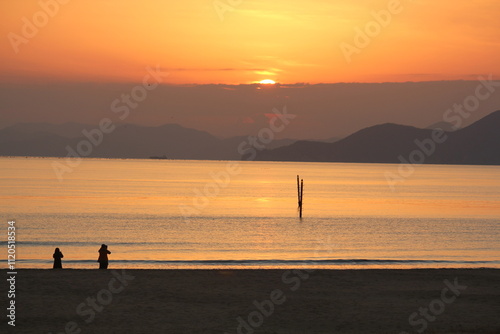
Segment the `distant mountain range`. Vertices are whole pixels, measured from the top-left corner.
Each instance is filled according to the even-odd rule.
[[[166,157],[170,159],[228,160],[238,160],[242,157],[238,152],[239,145],[246,140],[248,136],[235,137],[227,139],[220,139],[206,132],[190,129],[174,124],[170,124],[154,127],[143,126],[128,124],[117,125],[113,132],[103,135],[103,141],[98,145],[93,145],[90,157],[119,158],[137,158]],[[20,123],[0,130],[0,156],[65,157],[68,153],[66,148],[68,145],[75,150],[81,141],[89,141],[82,134],[83,129],[89,131],[98,127],[76,123],[54,124],[38,123]],[[271,141],[266,147],[270,149],[291,144],[295,140],[287,139]]]
[[[411,162],[437,164],[496,165],[500,165],[500,111],[496,111],[473,124],[465,128],[445,133],[436,141],[433,136],[433,129],[441,127],[445,130],[451,130],[448,123],[438,123],[424,129],[394,124],[382,124],[363,129],[343,139],[333,143],[329,143],[310,141],[298,141],[290,145],[274,149],[264,150],[258,154],[256,160],[267,161],[343,162],[370,163],[390,163]]]
[[[324,141],[298,141],[290,139],[276,140],[267,145],[265,150],[259,150],[255,160],[266,161],[342,162],[373,163],[396,163],[413,160],[436,164],[467,164],[500,165],[500,111],[496,111],[468,127],[454,131],[449,123],[442,122],[431,125],[424,129],[388,123],[365,128],[343,139],[333,137]],[[127,124],[117,125],[112,133],[105,134],[101,143],[93,146],[89,157],[114,158],[137,158],[141,159],[154,158],[216,160],[241,160],[242,156],[238,149],[241,143],[248,141],[248,136],[220,139],[206,132],[187,128],[174,124],[152,127]],[[78,123],[53,124],[39,123],[21,123],[0,130],[0,156],[66,157],[68,146],[75,150],[82,141],[89,141],[82,133],[97,127]],[[433,133],[437,127],[446,131],[442,136],[443,142],[434,142]]]

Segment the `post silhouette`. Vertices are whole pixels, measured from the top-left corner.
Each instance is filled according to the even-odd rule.
[[[298,205],[299,215],[300,219],[302,219],[303,203],[303,178],[301,181],[299,175],[297,175],[297,180],[298,198]],[[300,179],[300,183],[299,181]]]

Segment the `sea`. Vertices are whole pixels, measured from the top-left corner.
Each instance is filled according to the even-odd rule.
[[[57,246],[64,255],[62,267],[80,269],[98,268],[98,250],[102,244],[108,244],[110,268],[165,269],[264,269],[299,268],[356,269],[391,268],[500,268],[500,166],[420,165],[286,162],[93,159],[70,160],[62,158],[4,157],[0,159],[0,223],[3,266],[7,268],[8,225],[15,229],[15,268],[52,268],[52,254]],[[303,180],[303,218],[299,219],[297,175]]]

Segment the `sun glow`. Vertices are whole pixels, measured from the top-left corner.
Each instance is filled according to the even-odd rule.
[[[263,84],[267,84],[272,85],[276,84],[276,82],[270,79],[265,79],[263,80],[262,80],[258,83]]]

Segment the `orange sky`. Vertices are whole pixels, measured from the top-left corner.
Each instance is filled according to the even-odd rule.
[[[23,38],[23,16],[33,23],[33,16],[43,21],[44,17],[40,3],[55,3],[57,0],[25,0],[9,1],[3,0],[0,4],[0,32],[3,37],[0,43],[0,75],[3,81],[27,81],[52,79],[75,81],[135,81],[143,78],[146,66],[161,66],[169,75],[166,82],[175,84],[196,83],[216,83],[239,84],[271,79],[284,83],[419,81],[473,79],[479,74],[500,74],[500,19],[500,1],[496,0],[403,0],[395,14],[391,14],[391,22],[378,33],[347,62],[341,50],[342,43],[355,46],[356,26],[362,29],[373,20],[372,11],[386,10],[393,0],[243,0],[220,17],[214,6],[214,0],[148,0],[142,1],[110,0],[62,1],[56,13],[45,22],[39,22],[38,32],[13,48],[12,40]],[[219,4],[227,4],[229,0],[220,0]]]

